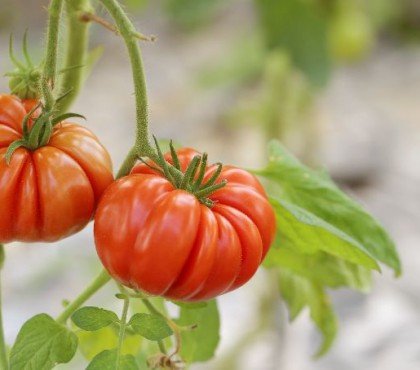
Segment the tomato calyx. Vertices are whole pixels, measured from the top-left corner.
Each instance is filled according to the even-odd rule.
[[[9,86],[12,94],[17,96],[21,99],[39,99],[40,93],[39,84],[41,76],[41,71],[39,66],[34,65],[28,52],[27,39],[27,32],[25,32],[23,40],[23,51],[24,61],[18,60],[14,53],[13,42],[13,35],[10,36],[9,47],[9,53],[10,59],[15,68],[12,72],[5,73],[5,76],[10,77]]]
[[[6,152],[5,157],[6,163],[9,165],[14,152],[19,148],[23,147],[29,150],[33,151],[48,144],[49,142],[55,126],[66,119],[73,117],[76,117],[85,119],[85,117],[79,114],[73,113],[67,113],[56,116],[54,110],[50,111],[42,111],[38,116],[36,112],[42,107],[42,103],[39,102],[26,114],[22,122],[22,137],[16,140],[10,144]],[[61,96],[56,102],[60,101],[65,96]]]
[[[172,164],[165,159],[156,137],[154,137],[157,155],[152,158],[159,168],[154,166],[147,162],[141,159],[143,163],[166,178],[175,188],[187,191],[191,193],[203,204],[211,208],[215,203],[208,197],[215,192],[222,188],[227,184],[227,180],[218,181],[223,168],[223,163],[215,163],[216,169],[209,179],[205,179],[208,161],[208,157],[207,153],[194,156],[190,163],[183,173],[177,153],[171,140],[169,145],[170,149]]]

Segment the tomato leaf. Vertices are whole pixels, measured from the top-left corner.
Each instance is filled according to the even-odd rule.
[[[300,253],[287,246],[279,248],[274,246],[268,254],[264,262],[264,266],[268,268],[286,268],[294,273],[317,283],[318,284],[332,288],[347,287],[364,292],[368,292],[371,287],[371,271],[364,267],[344,260],[328,254],[324,252],[317,252],[310,255]]]
[[[91,306],[81,308],[74,313],[71,318],[74,324],[81,329],[88,331],[95,331],[108,326],[114,323],[119,322],[119,318],[114,312],[100,308],[96,307],[89,307]]]
[[[207,361],[213,357],[220,339],[219,331],[220,327],[220,320],[219,313],[216,301],[214,300],[208,302],[207,306],[200,309],[192,309],[181,307],[179,319],[176,322],[181,326],[189,326],[196,325],[197,327],[190,331],[183,331],[181,335],[182,340],[181,355],[184,360],[188,363]]]
[[[259,16],[260,22],[267,45],[270,49],[280,48],[288,52],[292,59],[294,64],[304,72],[312,83],[317,86],[324,86],[328,80],[331,69],[331,61],[329,55],[327,37],[327,19],[318,10],[315,2],[302,0],[255,0]]]
[[[281,235],[280,240],[282,245],[286,245],[293,249],[303,253],[312,254],[318,251],[323,251],[351,262],[359,264],[371,269],[375,269],[379,270],[379,266],[375,260],[365,248],[359,243],[340,230],[309,212],[301,208],[280,199],[275,198],[271,198],[270,202],[275,210],[277,222],[277,227]],[[282,248],[272,248],[274,252]]]
[[[76,334],[79,339],[79,350],[86,359],[91,360],[100,353],[105,350],[110,350],[116,347],[118,343],[118,331],[112,325],[95,331],[78,331]],[[142,337],[138,335],[134,335],[130,333],[126,332],[122,348],[122,354],[130,354],[135,355],[139,353],[142,343]]]
[[[162,316],[143,313],[136,313],[130,320],[128,324],[131,326],[135,333],[136,333],[151,341],[156,341],[164,339],[173,334],[172,329],[168,325],[166,321]]]
[[[96,356],[95,356],[86,369],[87,370],[113,370],[117,369],[132,370],[138,370],[139,368],[133,355],[122,355],[120,358],[119,367],[117,367],[117,349],[107,350],[103,351]]]
[[[310,316],[321,332],[323,336],[323,341],[318,351],[315,356],[317,357],[321,356],[327,352],[331,346],[335,338],[337,331],[337,320],[330,301],[323,288],[319,285],[310,280],[297,275],[283,268],[280,272],[280,289],[282,296],[289,308],[290,317],[293,321],[305,307],[309,307],[310,312]]]
[[[40,314],[31,318],[23,325],[11,350],[10,359],[10,370],[20,370],[31,369],[48,370],[53,368],[56,364],[63,363],[68,363],[73,357],[76,351],[78,340],[76,335],[65,327],[59,324],[47,314]]]
[[[394,269],[397,276],[401,273],[401,264],[394,243],[380,224],[356,202],[338,188],[325,173],[312,170],[303,165],[294,157],[277,141],[272,141],[269,146],[270,162],[266,168],[255,172],[271,181],[277,188],[268,189],[271,193],[280,195],[282,201],[278,199],[273,201],[277,212],[277,219],[285,228],[299,227],[300,233],[289,230],[280,229],[280,246],[283,240],[289,245],[294,245],[302,251],[305,247],[311,253],[316,251],[308,236],[316,229],[321,232],[322,237],[329,237],[323,242],[329,246],[322,249],[351,262],[358,263],[367,267],[372,267],[370,259],[375,259]],[[344,243],[353,248],[343,250]],[[306,247],[303,246],[302,238],[306,240]],[[343,244],[341,248],[338,244]]]

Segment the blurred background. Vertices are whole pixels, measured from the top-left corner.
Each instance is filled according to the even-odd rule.
[[[149,93],[151,130],[155,134],[208,152],[212,160],[253,168],[263,165],[266,157],[266,142],[277,137],[307,164],[327,168],[336,181],[381,220],[396,241],[403,263],[404,275],[396,281],[388,270],[377,276],[372,292],[367,295],[344,290],[331,292],[341,322],[338,338],[330,353],[315,362],[311,357],[320,339],[305,313],[290,326],[284,306],[276,307],[276,325],[267,327],[255,323],[264,322],[261,300],[268,290],[266,273],[262,270],[248,286],[219,299],[222,318],[222,340],[215,360],[193,369],[235,370],[416,370],[420,369],[420,104],[420,1],[414,0],[124,0],[141,33],[157,35],[157,42],[142,44]],[[100,268],[93,245],[91,226],[79,234],[59,243],[48,245],[7,245],[8,258],[3,275],[5,330],[11,344],[23,322],[36,313],[45,312],[55,315],[61,310],[61,301],[76,296]],[[103,47],[103,52],[73,110],[86,116],[88,125],[109,149],[117,169],[134,139],[134,109],[130,69],[122,41],[109,31],[93,26],[91,48]],[[10,32],[14,34],[17,45],[28,27],[31,53],[37,61],[41,59],[47,0],[0,0],[0,71],[5,72],[11,69],[7,51]],[[95,303],[109,308],[119,303],[109,299],[116,290],[111,285],[94,299]],[[8,92],[6,78],[0,80],[0,91]],[[82,369],[76,362],[59,369]],[[98,15],[106,13],[98,7]]]

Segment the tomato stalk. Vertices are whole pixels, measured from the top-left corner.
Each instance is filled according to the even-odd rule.
[[[2,315],[2,311],[1,306],[2,308],[1,289],[1,284],[0,286],[0,368],[4,369],[8,369],[8,363],[6,346],[4,334],[3,323]],[[5,256],[4,247],[1,243],[0,246],[0,272],[3,267]]]
[[[115,0],[100,0],[100,1],[114,20],[119,33],[123,38],[127,48],[131,64],[135,92],[136,114],[136,123],[137,128],[136,133],[135,148],[138,157],[147,156],[154,156],[154,150],[149,140],[148,115],[148,105],[144,72],[140,48],[138,44],[138,32],[128,17],[119,3]],[[127,160],[128,163],[124,162],[126,165],[131,163],[130,156]]]
[[[55,101],[53,93],[53,90],[56,78],[57,70],[57,55],[58,51],[59,29],[60,21],[63,5],[63,0],[51,0],[49,8],[49,16],[47,32],[47,48],[43,71],[41,79],[41,90],[44,98],[45,110],[49,111],[53,108]]]
[[[136,147],[137,146],[133,146],[127,155],[117,174],[116,179],[118,179],[127,175],[128,175],[136,162],[138,158],[138,151]]]
[[[86,68],[90,22],[82,22],[79,16],[81,12],[90,10],[90,0],[65,0],[65,7],[67,15],[67,37],[64,64],[64,73],[61,81],[61,91],[68,93],[56,106],[58,112],[63,113],[68,110],[76,98],[81,88]]]

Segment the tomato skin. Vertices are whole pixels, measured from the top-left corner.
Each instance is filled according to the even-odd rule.
[[[241,169],[230,166],[224,166],[218,181],[227,180],[228,184],[208,197],[216,203],[210,208],[199,202],[194,195],[184,190],[177,189],[159,173],[144,164],[137,164],[129,175],[113,183],[105,192],[97,208],[94,227],[96,249],[103,264],[112,276],[126,286],[170,299],[182,301],[198,301],[210,299],[240,287],[254,275],[273,241],[276,227],[274,213],[267,199],[264,189],[255,176]],[[183,148],[177,151],[181,166],[184,171],[193,158],[200,153],[190,148]],[[216,168],[213,164],[206,169],[205,179],[210,178]],[[170,154],[165,154],[166,160],[171,161]]]
[[[22,119],[36,105],[36,101],[23,102],[11,95],[0,95],[0,243],[8,243],[13,241],[34,242],[42,241],[51,242],[61,239],[81,230],[92,218],[100,197],[105,189],[113,180],[111,160],[107,151],[90,131],[76,124],[64,122],[56,126],[48,144],[33,151],[21,147],[13,153],[9,166],[6,162],[5,155],[8,147],[13,141],[22,137]]]

